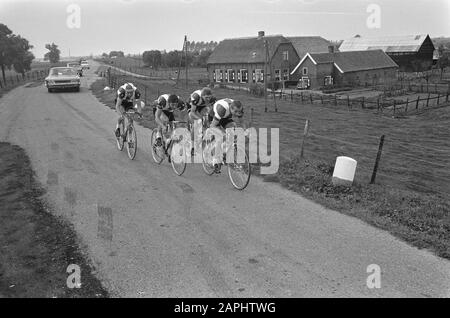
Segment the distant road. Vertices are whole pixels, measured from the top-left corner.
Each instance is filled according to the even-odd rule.
[[[159,166],[152,161],[149,149],[150,130],[137,127],[139,147],[136,160],[131,162],[124,153],[116,149],[113,131],[117,116],[115,112],[101,104],[87,88],[96,78],[93,73],[98,64],[90,60],[92,67],[82,79],[81,93],[49,93],[42,85],[15,89],[0,99],[0,140],[18,144],[27,150],[39,180],[48,191],[45,197],[54,212],[67,218],[74,226],[98,270],[98,276],[114,296],[135,297],[369,297],[450,297],[450,262],[410,246],[387,233],[365,224],[361,221],[325,208],[279,186],[253,178],[245,191],[240,192],[233,189],[225,174],[207,177],[199,166],[189,166],[184,176],[176,177],[167,161]],[[367,269],[372,263],[381,267],[381,289],[369,289],[366,285]]]

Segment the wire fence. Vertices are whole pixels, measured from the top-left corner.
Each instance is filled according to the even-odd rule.
[[[0,91],[5,91],[22,84],[25,82],[35,80],[43,80],[48,75],[49,71],[49,69],[43,69],[39,70],[34,70],[27,72],[23,74],[17,74],[12,76],[8,76],[3,79],[0,75]]]

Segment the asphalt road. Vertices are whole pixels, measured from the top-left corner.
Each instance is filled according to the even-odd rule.
[[[48,93],[44,86],[19,87],[0,99],[0,140],[20,145],[27,150],[39,180],[48,191],[45,197],[54,213],[65,217],[73,224],[102,281],[113,296],[136,297],[347,297],[411,297],[450,297],[450,263],[427,252],[414,248],[386,233],[355,219],[325,208],[273,184],[253,178],[245,191],[234,191],[225,174],[207,177],[199,165],[190,165],[182,177],[176,176],[167,162],[159,166],[152,161],[148,142],[151,131],[138,126],[139,149],[135,161],[130,161],[125,153],[117,150],[113,133],[117,114],[97,101],[88,88],[95,77],[92,66],[83,79],[81,92]],[[369,289],[366,284],[370,264],[377,264],[381,270],[381,288]]]

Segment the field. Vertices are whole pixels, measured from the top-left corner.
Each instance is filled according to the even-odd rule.
[[[245,107],[244,124],[256,127],[279,128],[281,161],[280,170],[276,175],[262,176],[266,182],[278,182],[290,189],[332,208],[357,217],[386,230],[418,246],[432,249],[441,256],[450,257],[450,145],[450,107],[440,107],[404,117],[393,117],[373,110],[321,104],[297,103],[276,99],[277,113],[273,100],[269,99],[268,112],[264,112],[264,99],[250,95],[246,92],[215,88],[215,95],[219,98],[228,97],[241,100]],[[131,80],[146,93],[147,105],[160,94],[173,92],[186,99],[193,90],[198,89],[198,85],[176,87],[172,84],[121,76],[117,79],[119,83]],[[331,176],[337,155],[353,157],[358,163],[354,186],[349,189],[342,189],[331,186]],[[375,185],[370,182],[381,135],[385,135],[384,145]],[[299,158],[306,119],[310,120],[310,130],[305,142],[305,158]],[[147,109],[143,126],[153,127],[153,116]],[[112,99],[111,93],[99,92],[98,96],[109,104]],[[98,86],[107,85],[105,78]]]
[[[98,60],[108,63],[112,66],[115,66],[130,72],[151,77],[166,79],[177,79],[177,74],[178,68],[161,68],[157,70],[152,69],[144,66],[142,60],[138,58],[130,57],[118,57],[113,59]],[[188,68],[189,81],[194,84],[200,80],[207,81],[207,73],[205,68]],[[185,81],[185,69],[181,67],[180,74],[180,80]]]

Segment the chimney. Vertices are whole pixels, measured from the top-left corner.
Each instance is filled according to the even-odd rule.
[[[328,52],[330,53],[334,53],[335,52],[335,48],[334,45],[330,45],[329,47],[328,45]]]
[[[258,38],[261,38],[265,36],[265,32],[263,31],[259,31],[258,34]]]

